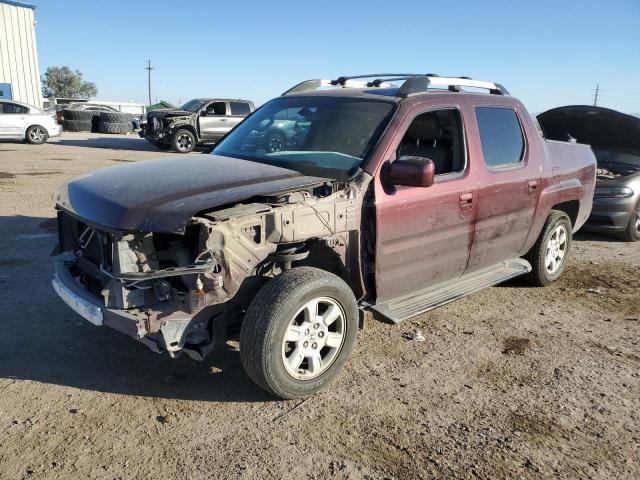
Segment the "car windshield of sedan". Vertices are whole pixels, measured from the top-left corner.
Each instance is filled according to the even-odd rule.
[[[212,152],[213,154],[255,161],[295,170],[307,175],[327,177],[342,181],[352,178],[368,155],[387,125],[394,109],[394,104],[386,101],[333,97],[310,96],[306,97],[283,97],[270,101],[250,116],[220,142]]]
[[[195,112],[201,108],[206,102],[205,100],[198,99],[194,99],[187,102],[180,107],[180,109],[186,111]]]

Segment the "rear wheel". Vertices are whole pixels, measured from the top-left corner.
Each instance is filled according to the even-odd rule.
[[[621,234],[621,238],[627,241],[633,242],[640,241],[640,199],[635,208],[631,214],[629,222],[627,227],[625,231]]]
[[[31,144],[42,144],[46,142],[48,138],[48,134],[47,130],[43,127],[38,125],[33,125],[27,129],[25,137],[26,141]]]
[[[255,383],[275,396],[285,399],[300,398],[315,394],[331,382],[341,371],[355,344],[358,326],[358,316],[356,300],[349,286],[341,278],[322,270],[309,267],[301,267],[286,271],[266,284],[255,297],[245,315],[240,336],[241,359],[247,373]]]
[[[540,286],[546,286],[557,280],[562,274],[565,268],[572,241],[572,226],[571,221],[567,215],[563,212],[557,211],[552,211],[547,220],[541,234],[535,244],[525,257],[531,264],[532,270],[528,275],[528,279],[533,285]]]
[[[267,153],[272,153],[284,150],[285,146],[285,139],[284,135],[278,132],[273,132],[268,135],[266,143],[266,149]]]
[[[174,134],[172,138],[171,145],[174,150],[180,153],[188,153],[192,151],[195,147],[196,143],[196,139],[194,134],[190,131],[185,129],[178,129]]]

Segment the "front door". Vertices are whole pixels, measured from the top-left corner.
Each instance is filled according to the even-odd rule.
[[[375,267],[377,304],[382,302],[461,276],[467,267],[474,231],[474,224],[477,207],[477,176],[475,164],[469,162],[461,111],[456,105],[452,107],[426,111],[416,111],[405,123],[406,131],[397,144],[395,158],[409,156],[429,158],[435,162],[436,172],[435,183],[429,187],[410,187],[385,185],[384,174],[376,178],[375,196],[376,222],[376,238]]]
[[[201,110],[199,117],[199,122],[200,134],[203,140],[217,140],[230,130],[229,124],[229,120],[227,116],[227,101],[214,101],[205,106],[205,108]]]
[[[534,216],[540,190],[541,174],[539,163],[530,160],[523,127],[519,117],[520,113],[511,108],[484,105],[475,107],[475,115],[481,147],[477,152],[476,164],[478,165],[479,185],[478,211],[474,241],[472,246],[468,270],[470,272],[493,265],[501,261],[521,256]]]

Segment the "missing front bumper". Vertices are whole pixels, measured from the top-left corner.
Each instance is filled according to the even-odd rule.
[[[54,290],[67,305],[78,314],[96,326],[106,326],[129,336],[143,343],[153,351],[159,353],[165,351],[164,347],[154,340],[145,336],[147,332],[143,320],[123,310],[106,308],[99,299],[86,292],[71,274],[65,262],[61,260],[55,260],[55,274],[52,282]]]

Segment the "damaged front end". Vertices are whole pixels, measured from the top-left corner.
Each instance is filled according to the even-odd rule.
[[[166,142],[177,129],[182,126],[191,126],[196,132],[197,115],[194,113],[179,111],[170,111],[159,110],[149,112],[147,116],[147,121],[145,129],[145,136],[148,140],[158,142]]]
[[[329,183],[280,194],[255,197],[243,203],[192,216],[183,233],[121,231],[100,227],[58,206],[59,246],[56,255],[56,275],[53,286],[64,301],[77,312],[94,323],[105,325],[134,337],[157,352],[168,352],[172,357],[184,352],[199,360],[226,341],[228,327],[241,319],[252,298],[268,279],[312,256],[323,257],[325,251],[349,267],[346,257],[358,258],[358,242],[351,238],[357,230],[356,206],[357,188],[352,185]]]

